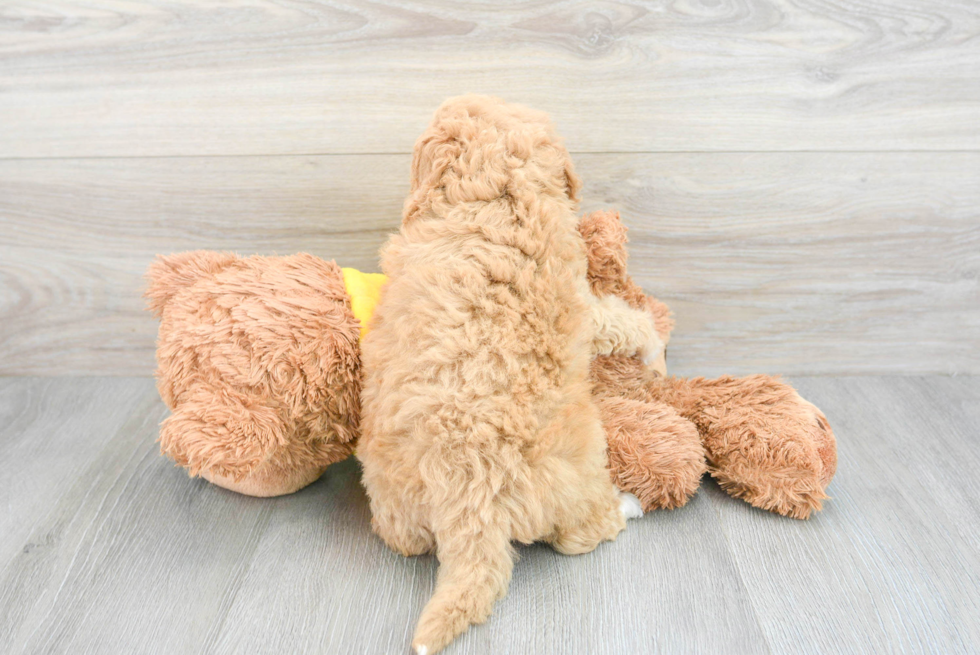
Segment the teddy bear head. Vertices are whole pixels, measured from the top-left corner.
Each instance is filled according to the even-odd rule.
[[[158,390],[173,412],[160,428],[161,449],[179,464],[223,486],[255,495],[278,495],[299,488],[321,474],[328,464],[348,456],[359,429],[360,364],[359,323],[354,317],[340,267],[307,254],[284,257],[241,257],[228,253],[199,251],[158,258],[148,269],[147,305],[160,319],[157,355]]]

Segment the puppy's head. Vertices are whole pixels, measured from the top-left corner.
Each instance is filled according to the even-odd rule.
[[[509,195],[519,200],[533,201],[533,195],[559,197],[573,204],[577,202],[581,184],[573,169],[570,157],[546,114],[490,96],[468,95],[447,100],[437,111],[430,126],[415,144],[411,174],[411,194],[405,208],[404,218],[406,222],[440,201],[449,205],[478,201],[488,202]]]

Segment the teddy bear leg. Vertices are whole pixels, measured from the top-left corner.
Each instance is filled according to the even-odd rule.
[[[177,408],[161,425],[159,440],[162,452],[187,469],[192,476],[200,475],[212,483],[227,489],[252,496],[275,496],[293,492],[315,480],[323,471],[325,463],[312,461],[297,462],[289,451],[290,428],[276,410],[238,394],[207,390],[182,399]]]
[[[659,395],[696,424],[702,436],[711,474],[728,493],[757,507],[795,518],[808,518],[813,511],[819,511],[826,496],[825,490],[836,470],[836,443],[834,435],[825,417],[815,406],[801,398],[792,387],[771,376],[755,375],[743,378],[724,377],[713,380],[670,378],[658,379]]]
[[[644,513],[655,509],[672,509],[684,505],[697,490],[706,468],[704,449],[696,426],[665,403],[640,401],[621,397],[612,396],[596,399],[607,438],[610,470],[614,484],[621,490],[638,497]]]

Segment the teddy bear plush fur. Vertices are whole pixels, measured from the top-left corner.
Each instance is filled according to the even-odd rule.
[[[796,518],[806,518],[820,507],[827,487],[836,470],[836,441],[825,415],[780,379],[764,375],[689,379],[666,376],[665,358],[646,368],[636,357],[598,356],[592,363],[593,392],[601,413],[608,441],[610,469],[617,487],[638,496],[645,511],[683,506],[696,490],[706,469],[728,493],[761,508]],[[673,322],[667,306],[646,294],[627,274],[626,229],[616,212],[596,212],[585,217],[579,226],[589,250],[589,278],[594,294],[619,296],[634,307],[650,309],[663,342],[668,344]]]
[[[160,428],[161,451],[180,465],[222,487],[252,496],[273,496],[292,493],[316,480],[329,465],[352,454],[359,431],[361,383],[359,329],[339,266],[309,255],[243,258],[227,253],[197,251],[158,258],[148,269],[148,307],[160,318],[157,358],[158,390],[172,412]],[[591,365],[593,392],[606,432],[610,473],[617,487],[638,496],[645,511],[681,507],[696,491],[707,469],[729,493],[761,508],[803,519],[819,508],[836,467],[835,440],[826,418],[788,385],[771,376],[725,377],[712,380],[667,377],[664,357],[648,367],[635,357],[598,356]],[[589,282],[595,295],[616,295],[633,306],[650,310],[662,340],[667,344],[673,324],[668,306],[647,295],[627,275],[626,230],[616,212],[596,212],[583,218],[579,227],[587,245]]]
[[[359,324],[353,313],[339,266],[304,253],[286,257],[240,257],[227,253],[197,251],[158,258],[148,269],[147,305],[161,319],[157,348],[157,384],[160,395],[173,412],[160,427],[161,450],[180,465],[222,487],[253,496],[275,496],[293,492],[316,480],[329,465],[350,455],[359,429],[361,386]]]

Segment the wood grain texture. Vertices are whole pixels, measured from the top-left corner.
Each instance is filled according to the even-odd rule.
[[[320,481],[296,494],[278,499],[250,499],[189,478],[160,456],[153,438],[165,408],[154,396],[151,380],[47,382],[11,379],[0,385],[0,399],[15,394],[21,402],[0,404],[0,425],[23,413],[34,418],[27,429],[38,433],[51,424],[71,423],[64,436],[79,450],[85,434],[105,429],[110,433],[63,482],[51,478],[60,471],[44,468],[50,457],[37,451],[14,451],[8,465],[36,469],[38,482],[61,483],[68,490],[35,508],[40,518],[23,530],[23,516],[14,521],[19,546],[0,560],[0,636],[10,652],[270,653],[401,652],[406,649],[415,620],[434,587],[436,564],[432,557],[405,559],[389,551],[371,531],[368,507],[354,459],[334,467]],[[522,548],[510,595],[499,605],[494,621],[467,634],[447,653],[499,653],[639,652],[669,644],[683,650],[758,653],[767,647],[709,503],[699,498],[686,510],[638,523],[635,529],[586,557],[563,557],[544,547]],[[103,413],[86,413],[64,399],[64,389],[85,390],[97,388]],[[19,508],[34,502],[26,487],[7,489],[8,501]],[[127,421],[116,429],[113,417],[129,409]],[[20,423],[0,438],[24,433]],[[137,395],[114,392],[132,385]]]
[[[57,469],[41,469],[54,458],[40,452],[14,460],[11,464],[39,469],[37,484],[62,485],[63,493],[37,511],[38,519],[11,559],[5,558],[0,571],[0,640],[8,653],[196,652],[237,581],[272,507],[244,497],[199,493],[204,483],[192,480],[161,457],[155,441],[158,423],[166,413],[150,379],[101,382],[98,404],[109,417],[121,411],[128,417],[118,429],[99,414],[82,412],[59,396],[44,398],[44,386],[35,382],[22,383],[41,388],[29,396],[42,402],[31,410],[41,425],[49,421],[70,422],[65,437],[71,439],[68,447],[79,453],[79,466],[62,480]],[[32,504],[29,489],[19,486],[9,490],[14,507]],[[81,394],[92,380],[78,379],[69,388]],[[86,435],[106,431],[103,439],[87,443]],[[138,398],[117,388],[132,384]]]
[[[839,439],[840,466],[824,511],[807,522],[780,518],[729,498],[709,481],[686,507],[633,520],[617,540],[581,557],[562,557],[544,545],[521,548],[510,591],[487,624],[475,627],[447,649],[447,655],[494,652],[508,654],[692,652],[759,653],[931,652],[970,653],[980,649],[976,617],[980,611],[980,539],[973,528],[978,522],[980,377],[926,378],[794,378],[793,383],[828,415]],[[332,467],[322,479],[297,494],[277,499],[246,498],[190,478],[159,455],[154,439],[164,411],[149,379],[0,379],[0,498],[17,511],[0,516],[0,640],[7,652],[406,653],[415,619],[433,589],[437,566],[432,557],[404,558],[388,551],[370,531],[367,503],[353,459]],[[51,449],[36,446],[52,433]],[[7,473],[27,471],[28,483]]]
[[[109,439],[124,423],[152,387],[146,380],[104,378],[85,381],[53,378],[28,380],[0,378],[0,509],[0,562],[5,562],[22,548],[27,555],[36,548],[46,548],[60,538],[59,531],[48,533],[38,529],[48,511],[71,487],[71,483],[98,460]],[[32,532],[41,537],[32,541],[28,537]]]
[[[642,285],[672,306],[679,321],[669,353],[671,368],[679,374],[770,373],[980,373],[980,183],[980,153],[630,153],[576,155],[576,167],[585,181],[583,209],[618,208],[631,229],[631,271]],[[410,159],[404,155],[350,155],[346,156],[98,159],[0,162],[0,374],[145,375],[152,371],[156,324],[139,299],[143,272],[155,254],[202,248],[266,254],[305,251],[367,270],[377,270],[377,249],[399,222]]]
[[[975,500],[980,494],[979,378],[900,378],[794,379],[802,395],[825,410],[838,436],[839,470],[828,491],[832,498],[824,511],[808,522],[787,522],[731,499],[715,488],[709,494],[774,653],[842,652],[973,653],[980,647],[980,540],[975,529],[980,517]]]
[[[492,620],[467,632],[447,653],[642,653],[664,649],[674,652],[762,653],[767,648],[709,503],[699,498],[683,513],[666,514],[631,526],[613,543],[605,544],[586,557],[565,557],[542,545],[521,548],[508,596],[497,605]],[[433,593],[437,566],[433,557],[404,558],[388,550],[369,530],[370,516],[357,468],[352,460],[332,469],[333,477],[281,502],[215,640],[209,643],[216,653],[268,652],[307,653],[336,647],[343,652],[394,653],[405,651],[422,607]],[[311,525],[310,517],[323,517]]]
[[[661,2],[535,2],[501,6],[440,1],[316,2],[294,0],[139,2],[99,1],[20,2],[0,10],[0,157],[368,153],[407,152],[442,99],[465,92],[495,93],[551,112],[574,152],[643,151],[955,150],[980,148],[980,9],[975,3],[952,0],[872,2],[864,0],[668,0]]]

